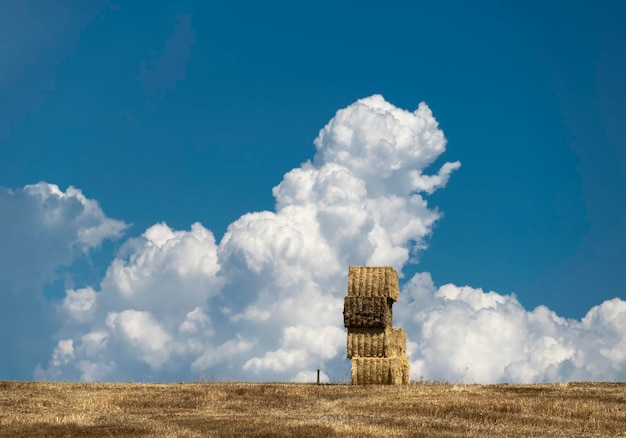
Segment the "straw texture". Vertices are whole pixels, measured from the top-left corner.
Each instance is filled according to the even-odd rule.
[[[374,297],[346,296],[344,299],[344,325],[348,328],[384,328],[392,326],[392,306],[393,302],[391,299],[383,297]]]
[[[350,266],[348,276],[348,296],[369,297],[384,297],[392,299],[395,303],[399,297],[399,287],[397,271],[393,268],[388,266],[379,267],[361,266]]]
[[[386,384],[397,385],[409,383],[409,362],[407,358],[368,358],[356,357],[352,359],[351,376],[352,384],[358,385],[377,384]]]
[[[396,385],[409,383],[409,361],[406,355],[406,333],[402,328],[392,328],[392,305],[399,297],[398,273],[391,267],[350,266],[348,276],[348,293],[344,300],[344,326],[348,328],[347,347],[347,357],[352,359],[351,376],[352,384],[360,385],[367,384],[387,384]]]
[[[355,357],[404,357],[406,354],[406,334],[404,330],[400,328],[393,328],[389,327],[384,329],[378,328],[354,328],[348,330],[347,345],[347,357],[351,359]]]

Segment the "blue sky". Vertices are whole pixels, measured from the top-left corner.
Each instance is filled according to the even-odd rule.
[[[0,372],[0,378],[33,378],[35,366],[50,372],[55,350],[78,362],[78,333],[97,332],[64,326],[57,307],[70,290],[91,287],[104,298],[102,282],[114,259],[132,259],[131,241],[161,221],[173,230],[188,230],[195,221],[213,233],[218,246],[228,227],[248,212],[274,211],[278,199],[272,193],[285,174],[315,156],[314,140],[337,111],[376,93],[398,108],[413,111],[425,101],[448,142],[428,172],[432,174],[446,162],[461,162],[444,187],[422,197],[442,214],[420,243],[428,249],[412,254],[420,263],[399,263],[406,283],[416,273],[429,272],[435,285],[453,284],[515,296],[526,311],[544,305],[560,316],[578,322],[594,307],[614,298],[626,300],[626,127],[625,7],[619,1],[534,3],[530,2],[315,2],[310,4],[241,2],[217,5],[200,1],[134,3],[90,2],[0,1],[0,162],[2,259],[14,261],[0,289],[13,317],[28,322],[28,302],[40,301],[42,328],[24,322],[23,337],[3,338],[9,351],[24,351],[22,344],[38,345]],[[46,254],[37,238],[20,243],[18,230],[38,229],[34,212],[25,220],[14,205],[22,187],[42,181],[58,185],[63,193],[72,185],[102,208],[90,218],[108,224],[96,242],[54,240],[45,262],[37,270],[24,267],[33,253]],[[250,365],[243,372],[235,359],[228,367],[207,362],[206,373],[265,379],[304,376],[311,370],[274,366],[268,375]],[[167,369],[171,356],[155,364],[143,358],[153,374],[168,378],[191,377],[183,364]],[[337,352],[316,353],[331,379],[338,379],[345,367]],[[569,378],[570,374],[502,374],[492,379],[476,371],[478,380]],[[28,276],[35,291],[22,303],[19,279]],[[121,369],[123,350],[114,350],[106,360]],[[289,350],[286,325],[279,327],[285,342],[266,351]],[[626,359],[617,354],[617,375],[626,377]],[[74,339],[72,354],[58,346],[62,339]],[[124,372],[105,374],[104,367],[99,379],[125,378]],[[427,359],[415,357],[415,367],[428,371]],[[80,375],[61,370],[58,378],[76,379]],[[590,379],[614,374],[579,374]],[[127,225],[123,232],[109,217]],[[213,325],[220,319],[206,312]]]

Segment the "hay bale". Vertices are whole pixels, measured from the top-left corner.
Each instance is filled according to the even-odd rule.
[[[384,357],[406,357],[406,333],[404,329],[400,328],[391,328],[385,336],[384,341]]]
[[[406,357],[406,334],[404,330],[399,328],[386,327],[388,328],[352,328],[348,329],[347,344],[347,358],[360,357]]]
[[[347,344],[347,358],[360,357],[385,357],[385,350],[384,346],[385,340],[385,335],[388,329],[376,328],[353,328],[348,329]]]
[[[374,297],[346,296],[344,299],[344,325],[348,328],[384,328],[392,326],[392,307],[393,301],[385,297]]]
[[[387,266],[380,267],[364,266],[349,266],[348,281],[348,296],[369,297],[384,297],[392,299],[395,303],[399,297],[399,285],[397,272],[394,268]]]
[[[352,359],[351,376],[352,384],[356,385],[377,384],[384,384],[397,385],[409,383],[409,363],[408,358],[370,358],[356,357]]]

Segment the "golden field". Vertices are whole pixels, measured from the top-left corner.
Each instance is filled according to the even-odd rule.
[[[0,437],[321,437],[611,437],[626,436],[626,383],[589,383],[510,385],[479,385],[416,383],[406,386],[368,386],[265,383],[182,383],[178,384],[6,382],[0,382]]]

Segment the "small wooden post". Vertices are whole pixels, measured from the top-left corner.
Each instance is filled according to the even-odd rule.
[[[320,383],[320,369],[317,369],[317,385],[321,384]]]

